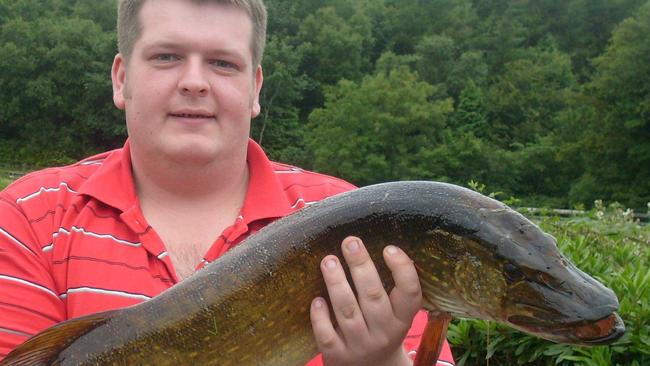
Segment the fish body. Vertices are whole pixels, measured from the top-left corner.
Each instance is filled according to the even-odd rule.
[[[131,307],[90,315],[60,323],[38,334],[10,353],[0,365],[173,365],[184,364],[207,365],[302,365],[317,354],[309,317],[310,300],[318,296],[328,297],[319,267],[320,260],[329,253],[341,257],[340,243],[346,236],[354,235],[362,238],[388,290],[394,285],[381,255],[384,246],[398,245],[413,259],[421,282],[425,309],[461,317],[492,320],[556,342],[591,345],[609,343],[622,336],[624,327],[616,312],[619,303],[613,292],[572,265],[558,250],[554,239],[524,217],[496,200],[455,185],[432,182],[392,182],[365,187],[323,200],[267,226],[194,275],[149,301]]]

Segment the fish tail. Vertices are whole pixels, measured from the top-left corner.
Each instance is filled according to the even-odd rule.
[[[111,318],[110,311],[90,315],[65,321],[55,325],[34,336],[13,350],[2,360],[0,360],[0,366],[42,366],[55,364],[61,352],[65,350],[68,346],[80,337],[108,321]]]

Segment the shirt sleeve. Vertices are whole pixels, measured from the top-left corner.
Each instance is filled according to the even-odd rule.
[[[30,222],[10,198],[5,194],[0,194],[0,359],[4,358],[11,350],[41,330],[65,319],[65,311],[62,301],[58,295],[49,268],[49,263]]]
[[[428,319],[427,314],[425,311],[418,312],[406,337],[403,344],[405,350],[411,359],[414,359],[422,337]],[[450,347],[447,341],[445,339],[438,361],[433,366],[455,366],[455,362],[452,355]],[[321,354],[318,355],[304,366],[322,366],[323,364]]]

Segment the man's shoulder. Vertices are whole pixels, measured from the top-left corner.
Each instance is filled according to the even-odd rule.
[[[288,196],[292,197],[303,197],[309,201],[316,201],[336,194],[355,189],[356,186],[340,178],[321,173],[311,171],[295,166],[287,164],[275,162],[270,162],[273,170]]]
[[[89,157],[69,165],[46,168],[31,172],[19,178],[4,189],[1,193],[4,197],[13,200],[17,203],[38,195],[44,192],[62,192],[75,193],[81,185],[101,167],[102,163],[113,151],[109,151]]]

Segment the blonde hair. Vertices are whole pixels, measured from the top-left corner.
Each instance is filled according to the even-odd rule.
[[[253,57],[253,69],[261,63],[266,39],[267,11],[262,0],[185,0],[197,3],[215,2],[220,4],[231,5],[243,10],[249,15],[253,26],[253,33],[251,41],[251,49]],[[146,0],[119,0],[118,7],[117,27],[118,49],[126,61],[130,58],[134,44],[140,36],[141,28],[138,15],[141,8]]]

